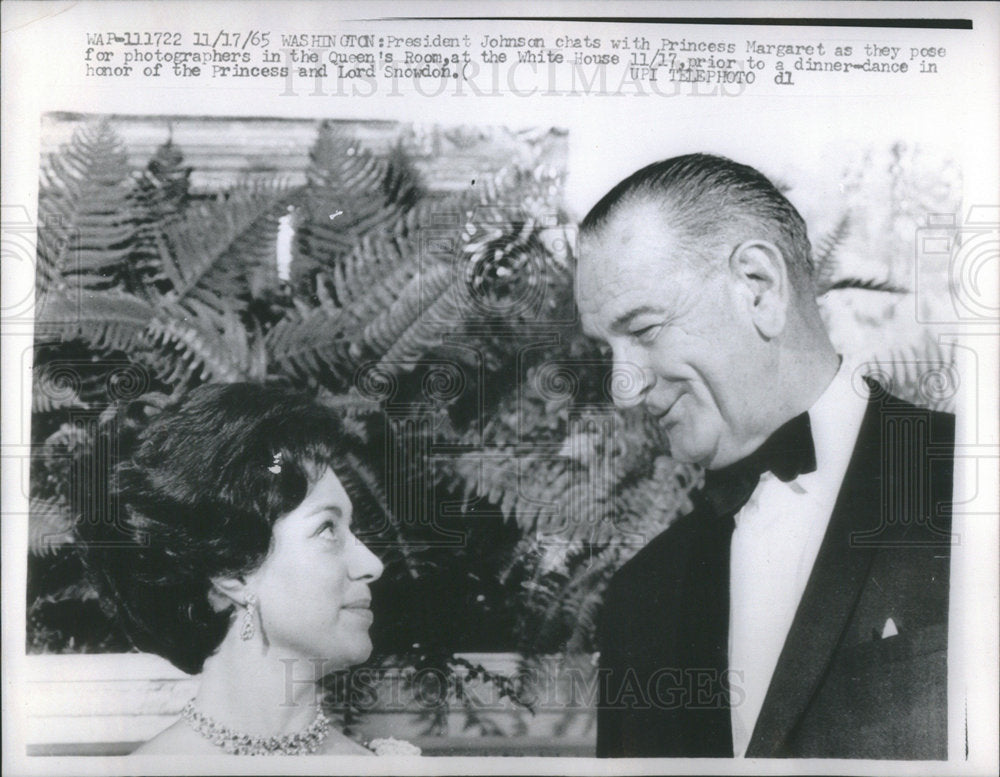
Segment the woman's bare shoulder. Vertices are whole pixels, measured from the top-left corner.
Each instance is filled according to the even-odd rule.
[[[219,752],[217,748],[193,731],[183,720],[179,720],[133,751],[132,755],[143,755],[214,754]]]
[[[203,754],[212,755],[222,754],[221,749],[213,745],[190,728],[183,720],[179,720],[169,727],[133,751],[133,755],[199,755]],[[333,730],[317,751],[316,755],[353,755],[370,756],[374,755],[370,750],[338,731]]]
[[[336,730],[331,730],[328,737],[317,751],[316,755],[350,755],[373,756],[374,754],[362,745],[352,739],[341,732]]]

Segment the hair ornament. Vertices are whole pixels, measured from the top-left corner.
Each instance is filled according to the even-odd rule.
[[[274,474],[280,474],[282,470],[281,462],[282,460],[282,454],[280,451],[274,454],[271,465],[268,467],[268,471]]]

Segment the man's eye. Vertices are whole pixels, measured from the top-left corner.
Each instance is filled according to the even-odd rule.
[[[629,333],[631,337],[641,342],[649,342],[655,339],[662,325],[656,324],[633,330]]]

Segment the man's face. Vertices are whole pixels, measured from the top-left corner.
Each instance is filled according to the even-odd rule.
[[[768,364],[764,345],[753,324],[745,295],[724,254],[713,266],[696,256],[687,256],[666,225],[662,209],[642,202],[619,213],[597,233],[582,237],[575,289],[584,332],[610,346],[616,372],[612,387],[614,401],[620,408],[641,404],[657,418],[669,437],[672,457],[716,469],[745,457],[764,438],[759,401],[764,397]]]

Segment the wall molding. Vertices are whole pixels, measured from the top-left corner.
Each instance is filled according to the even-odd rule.
[[[161,657],[142,653],[120,654],[34,655],[26,656],[28,754],[44,755],[125,754],[174,722],[184,704],[197,690],[198,678],[182,672]],[[466,690],[480,705],[476,712],[484,727],[467,728],[468,719],[460,704],[454,703],[442,715],[422,703],[405,682],[388,689],[391,678],[377,688],[379,701],[367,709],[358,728],[366,739],[389,735],[418,742],[425,751],[441,754],[533,754],[592,755],[595,732],[593,669],[588,657],[565,658],[547,657],[526,677],[533,686],[535,714],[497,697],[491,685],[476,681],[466,683]],[[520,655],[512,653],[470,653],[459,656],[495,673],[514,674],[522,667]],[[396,699],[396,704],[383,705],[381,699]],[[569,682],[563,668],[573,668]]]

